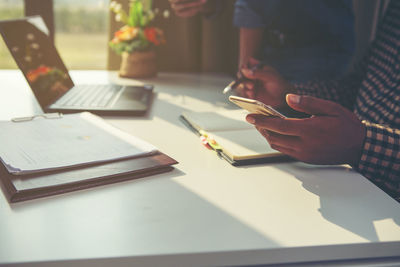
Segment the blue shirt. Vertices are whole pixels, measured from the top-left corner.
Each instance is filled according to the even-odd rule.
[[[288,79],[294,81],[303,81],[317,78],[322,79],[340,76],[346,72],[353,55],[355,46],[354,27],[354,20],[352,4],[352,0],[237,0],[235,4],[234,24],[239,27],[248,28],[265,28],[263,48],[260,55],[262,61],[274,67]]]

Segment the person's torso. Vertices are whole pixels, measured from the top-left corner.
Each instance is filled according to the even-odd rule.
[[[342,75],[346,70],[353,56],[355,44],[354,31],[354,18],[351,0],[266,0],[264,1],[248,1],[249,6],[262,17],[266,28],[263,49],[261,57],[269,64],[277,68],[287,79],[301,81],[318,78],[322,79],[331,78]]]

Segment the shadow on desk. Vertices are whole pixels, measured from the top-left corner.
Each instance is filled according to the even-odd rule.
[[[242,248],[247,250],[249,246],[254,248],[271,247],[278,247],[277,243],[267,236],[261,234],[254,229],[180,184],[177,179],[185,178],[185,173],[175,168],[172,172],[106,186],[89,189],[10,205],[13,212],[18,216],[9,236],[17,235],[21,231],[19,225],[25,222],[20,218],[28,218],[35,227],[35,234],[25,236],[34,243],[55,235],[57,239],[49,243],[55,246],[68,247],[70,255],[78,255],[82,252],[82,248],[96,248],[106,257],[122,250],[132,249],[129,253],[135,254],[139,251],[162,251],[167,254],[179,251],[203,252],[205,247],[210,251],[221,251]],[[92,238],[82,238],[77,246],[71,235],[83,234]],[[145,241],[137,244],[133,241],[138,239],[138,236],[146,237]],[[92,243],[103,244],[98,247]],[[42,248],[44,252],[48,248]]]
[[[318,196],[320,200],[320,207],[319,211],[325,219],[370,241],[379,241],[379,237],[373,224],[377,221],[387,219],[392,219],[396,224],[400,226],[400,215],[387,212],[398,208],[398,203],[393,199],[388,196],[386,203],[388,209],[382,209],[382,199],[379,204],[374,197],[377,191],[373,184],[370,186],[363,186],[360,188],[352,186],[358,184],[353,182],[352,179],[367,179],[363,177],[353,175],[354,171],[344,166],[322,166],[308,165],[300,163],[296,163],[291,165],[276,165],[276,168],[289,173],[302,182],[302,186],[310,192]],[[334,178],[330,177],[326,177],[326,171],[330,171],[339,173]]]

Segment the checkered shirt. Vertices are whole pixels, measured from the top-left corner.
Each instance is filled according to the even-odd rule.
[[[332,81],[313,81],[301,84],[295,84],[299,94],[311,95],[336,102],[353,111],[366,127],[366,135],[359,163],[354,168],[394,198],[400,202],[400,52],[400,1],[391,0],[384,19],[379,25],[375,40],[372,42],[368,52],[355,71],[340,79]]]

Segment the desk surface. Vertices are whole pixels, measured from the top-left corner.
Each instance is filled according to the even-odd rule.
[[[400,257],[400,205],[362,176],[343,166],[316,166],[299,163],[271,164],[242,167],[233,167],[202,146],[196,136],[182,125],[178,118],[183,110],[207,111],[216,109],[233,108],[220,90],[230,81],[228,76],[184,74],[159,74],[157,78],[147,81],[155,85],[155,97],[151,112],[146,117],[106,117],[107,121],[120,128],[149,142],[180,162],[171,173],[10,205],[0,193],[0,264],[11,263],[37,263],[42,266],[56,262],[65,266],[70,263],[85,266],[95,266],[101,263],[108,265],[129,266],[134,263],[144,266],[246,265],[386,257]],[[17,71],[4,71],[0,72],[0,120],[42,112],[21,74]],[[109,81],[128,83],[133,82],[126,79],[118,79],[116,74],[103,71],[80,71],[71,73],[75,83],[105,83]]]

